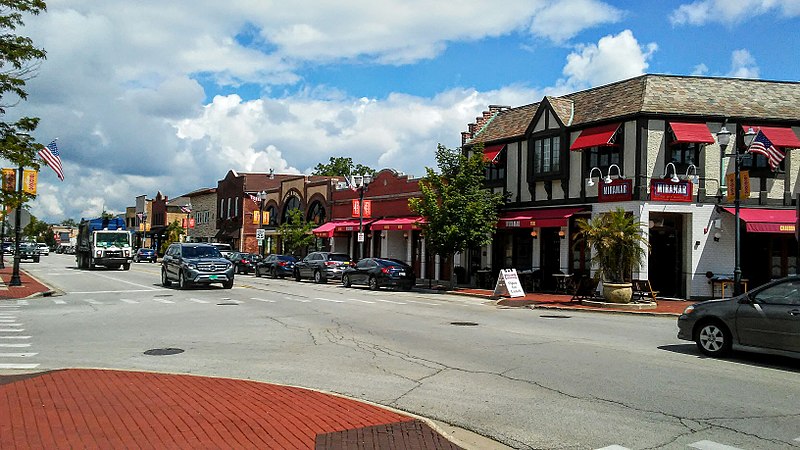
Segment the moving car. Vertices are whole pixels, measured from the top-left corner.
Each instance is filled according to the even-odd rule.
[[[49,256],[50,249],[46,243],[37,243],[40,253],[40,255],[47,256]]]
[[[321,252],[312,252],[300,261],[296,262],[294,266],[293,275],[296,281],[300,281],[304,278],[311,278],[317,283],[324,283],[331,279],[340,279],[344,269],[352,263],[349,255],[343,253]]]
[[[225,289],[232,289],[234,281],[234,267],[232,263],[223,257],[217,248],[209,244],[193,243],[173,243],[168,248],[162,260],[162,266],[161,273],[162,283],[165,287],[170,286],[173,280],[177,281],[179,289],[183,289],[192,284],[202,284],[221,283]]]
[[[270,254],[256,264],[255,275],[257,277],[264,275],[268,275],[273,278],[291,276],[293,275],[294,266],[297,260],[294,256],[288,255]]]
[[[38,245],[34,242],[23,242],[19,244],[19,254],[20,260],[29,259],[36,263],[40,262],[40,253]]]
[[[260,260],[260,256],[256,254],[250,253],[232,252],[227,258],[233,263],[237,274],[248,274],[255,271],[256,263]]]
[[[409,290],[414,286],[416,279],[413,268],[403,262],[395,260],[376,258],[365,258],[358,261],[358,263],[344,270],[342,277],[342,286],[349,287],[354,284],[361,284],[369,286],[373,291],[385,286],[398,287],[405,290]]]
[[[154,249],[148,248],[139,248],[134,255],[133,260],[135,262],[140,262],[145,261],[153,263],[157,263],[157,255]]]
[[[678,338],[696,342],[699,350],[706,355],[715,357],[727,355],[733,348],[783,354],[800,358],[800,276],[792,276],[768,283],[736,297],[705,301],[689,306],[678,319]]]

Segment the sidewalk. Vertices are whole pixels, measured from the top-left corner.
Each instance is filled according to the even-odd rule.
[[[19,272],[20,276],[21,286],[10,286],[8,285],[12,277],[13,269],[13,260],[10,256],[4,259],[4,268],[0,269],[0,300],[9,299],[16,299],[27,298],[33,296],[46,296],[52,293],[51,289],[38,280],[33,277],[24,270],[24,265],[33,263],[21,263]]]

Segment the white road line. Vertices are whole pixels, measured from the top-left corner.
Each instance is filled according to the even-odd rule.
[[[99,301],[92,299],[84,299],[85,302],[96,305],[103,305],[103,303]]]
[[[370,304],[375,304],[375,302],[373,301],[363,300],[357,299],[353,299],[351,298],[347,300],[351,301],[360,302]]]
[[[24,306],[28,306],[29,304],[28,300],[22,299],[18,300],[17,301],[17,305]]]
[[[244,302],[242,301],[229,298],[224,298],[220,299],[221,302],[225,302],[239,304],[243,304]]]
[[[433,303],[421,302],[413,300],[407,300],[408,302],[413,303],[429,306],[439,306],[442,304],[437,303]]]
[[[258,298],[249,298],[252,300],[260,301],[263,302],[274,303],[277,301],[273,300]]]
[[[631,450],[626,447],[621,446],[614,444],[616,445],[611,445],[609,446],[597,449],[595,450]]]
[[[22,370],[33,369],[37,368],[40,364],[10,364],[0,363],[0,369],[18,369]]]
[[[19,305],[0,305],[0,308],[19,308]]]
[[[0,323],[0,326],[5,327],[19,327],[23,326],[23,324],[17,323],[14,321],[12,322],[4,323]]]
[[[0,339],[29,339],[32,337],[30,336],[0,336]]]
[[[68,294],[94,294],[115,293],[130,293],[147,292],[151,293],[161,289],[140,289],[136,290],[132,289],[130,290],[113,290],[91,291],[69,291]]]
[[[17,357],[22,358],[34,356],[38,354],[39,353],[31,352],[27,352],[25,353],[0,353],[0,358],[5,357],[13,358]]]
[[[800,442],[800,437],[796,438],[795,437],[794,441]]]
[[[65,300],[57,299],[52,299],[52,301],[56,304],[66,304],[67,302]]]
[[[100,277],[109,279],[119,283],[125,283],[130,285],[135,286],[149,290],[149,291],[160,290],[159,288],[154,288],[149,286],[136,283],[110,276],[97,273],[95,273],[94,276],[98,276]]]
[[[310,302],[310,300],[304,299],[295,298],[286,296],[284,297],[282,297],[286,300],[301,302],[305,303]]]
[[[29,343],[0,343],[0,347],[29,347],[32,345]]]
[[[121,298],[120,301],[125,303],[132,304],[138,304],[139,302],[140,301],[129,299]]]
[[[21,332],[25,330],[23,329],[16,329],[4,328],[0,328],[0,332]]]
[[[194,298],[190,298],[187,300],[197,303],[199,303],[206,304],[210,302],[205,300]]]
[[[703,440],[694,443],[688,444],[688,447],[694,448],[702,450],[743,450],[741,448],[726,445],[707,440]]]
[[[380,302],[396,304],[400,305],[407,304],[404,302],[399,302],[390,300],[376,299],[376,300]]]
[[[344,303],[344,301],[340,300],[330,299],[317,297],[316,300],[338,303]]]
[[[172,304],[176,303],[174,301],[160,298],[154,298],[151,300],[158,302],[166,304]]]
[[[12,323],[16,322],[17,319],[15,318],[10,318],[0,317],[0,323]]]

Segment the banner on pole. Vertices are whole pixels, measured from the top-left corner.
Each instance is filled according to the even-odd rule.
[[[2,190],[5,192],[16,192],[16,179],[17,175],[16,173],[16,169],[10,168],[2,168]]]
[[[23,190],[24,192],[32,195],[36,195],[37,185],[38,171],[34,170],[23,170]]]

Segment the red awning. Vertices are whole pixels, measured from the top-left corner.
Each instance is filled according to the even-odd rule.
[[[333,235],[333,231],[336,225],[332,222],[328,222],[318,227],[313,229],[312,232],[318,237],[330,237]]]
[[[492,163],[496,162],[496,160],[501,151],[506,147],[505,143],[500,145],[495,145],[484,148],[483,152],[484,158],[487,162]]]
[[[370,227],[373,230],[411,230],[420,229],[420,224],[424,222],[423,217],[415,217],[385,218],[373,222]]]
[[[711,134],[706,124],[702,123],[693,123],[671,122],[669,124],[675,136],[673,143],[698,143],[711,144],[715,143],[715,139]]]
[[[319,237],[332,237],[335,232],[357,232],[359,228],[359,220],[341,220],[339,221],[330,221],[312,230],[313,233]],[[374,220],[371,219],[366,219],[363,221],[364,229],[367,229],[369,224]]]
[[[777,127],[748,125],[742,125],[743,130],[747,131],[751,126],[756,133],[760,130],[775,146],[787,148],[800,148],[800,141],[792,129],[788,127]]]
[[[740,217],[746,224],[746,231],[758,233],[794,233],[796,224],[796,213],[794,209],[769,209],[747,208],[740,208]],[[735,208],[729,207],[722,208],[730,214],[735,215]]]
[[[498,222],[497,228],[523,228],[546,227],[564,227],[568,225],[568,218],[574,214],[585,209],[582,207],[573,207],[571,208],[537,209],[517,211],[509,211],[501,213]]]
[[[579,136],[570,147],[570,150],[576,151],[597,146],[607,146],[616,145],[611,141],[620,125],[618,122],[590,128],[582,130]]]

